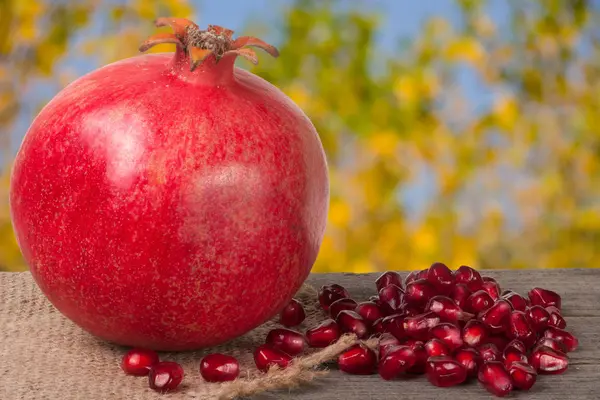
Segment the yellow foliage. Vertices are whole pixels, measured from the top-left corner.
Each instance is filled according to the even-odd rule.
[[[476,65],[485,59],[486,55],[485,51],[480,42],[474,37],[458,37],[451,42],[446,49],[445,56],[451,61],[464,61]]]

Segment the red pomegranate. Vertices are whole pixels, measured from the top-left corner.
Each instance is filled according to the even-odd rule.
[[[319,250],[325,228],[329,196],[329,184],[325,155],[315,127],[297,105],[273,85],[247,71],[233,67],[237,55],[258,62],[252,46],[278,57],[277,49],[254,37],[232,38],[233,31],[210,24],[206,30],[183,18],[160,18],[156,26],[170,26],[175,33],[157,33],[141,45],[140,52],[160,43],[175,43],[177,52],[137,56],[108,65],[71,83],[43,109],[26,134],[13,167],[10,194],[11,214],[19,245],[38,285],[58,310],[90,333],[111,342],[159,350],[185,350],[218,344],[244,334],[281,311],[308,276]]]

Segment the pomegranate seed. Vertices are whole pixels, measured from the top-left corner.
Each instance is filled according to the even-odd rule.
[[[378,277],[375,282],[378,292],[385,287],[391,284],[395,285],[401,288],[403,287],[402,283],[402,279],[401,275],[397,272],[393,271],[387,271]]]
[[[357,306],[357,302],[350,298],[343,298],[337,300],[330,305],[329,310],[331,317],[335,319],[339,313],[344,310],[349,310],[354,311]]]
[[[539,305],[543,307],[554,306],[561,310],[561,297],[556,292],[546,289],[536,287],[531,290],[528,294],[530,301],[532,305]]]
[[[121,363],[121,367],[126,374],[137,376],[148,376],[151,367],[155,364],[159,362],[159,357],[157,353],[151,350],[139,348],[129,350],[124,356]]]
[[[453,288],[450,296],[455,303],[463,310],[467,308],[468,304],[468,300],[472,293],[470,289],[466,285],[461,283],[462,284],[456,284]]]
[[[407,276],[405,279],[405,286],[414,281],[415,280],[420,279],[419,275],[421,271],[417,270],[415,271],[411,271]]]
[[[479,353],[476,349],[470,348],[463,348],[456,351],[454,355],[455,360],[464,366],[467,372],[467,377],[476,377],[479,367],[483,361]]]
[[[431,338],[436,338],[440,340],[452,351],[453,351],[459,348],[464,344],[463,340],[461,336],[461,330],[457,326],[450,323],[440,323],[430,329],[429,333]]]
[[[568,358],[564,353],[558,352],[547,346],[538,346],[532,353],[529,358],[530,365],[540,374],[561,374],[567,370],[569,362]]]
[[[486,361],[479,370],[478,379],[489,392],[499,397],[505,396],[513,390],[513,386],[511,378],[501,362],[495,361]]]
[[[236,358],[222,354],[217,353],[213,354],[209,354],[202,359],[200,365],[200,372],[203,378],[208,382],[222,382],[235,380],[238,376],[240,371],[239,364]]]
[[[382,288],[379,292],[379,296],[381,308],[383,312],[387,315],[398,313],[403,301],[404,292],[400,287],[392,284]]]
[[[450,295],[452,288],[454,284],[454,275],[452,271],[443,263],[438,262],[433,264],[432,264],[428,270],[426,278],[434,287],[440,294],[446,295]]]
[[[500,351],[495,344],[491,343],[486,343],[480,346],[476,349],[478,350],[480,355],[484,361],[499,361],[502,359],[502,355]]]
[[[502,298],[510,303],[510,304],[514,310],[521,311],[525,311],[527,307],[527,303],[526,299],[519,294],[515,292],[510,291],[509,293],[503,295]]]
[[[502,333],[506,331],[509,325],[512,309],[509,303],[504,300],[498,300],[488,309],[479,314],[478,319],[486,325],[490,333]]]
[[[440,317],[436,314],[432,312],[422,314],[412,317],[405,317],[403,325],[403,332],[406,336],[420,340],[424,341],[428,339],[429,331],[432,327],[440,323]]]
[[[306,316],[304,308],[300,302],[296,299],[292,299],[281,312],[280,317],[280,323],[287,327],[291,327],[296,326],[300,324],[305,320]]]
[[[384,331],[390,333],[399,339],[403,339],[406,335],[404,331],[404,324],[405,318],[404,314],[394,314],[384,318],[382,322]]]
[[[358,304],[355,310],[365,321],[367,324],[372,325],[379,319],[385,316],[384,315],[380,308],[373,302],[368,301],[364,302]]]
[[[458,268],[454,273],[455,284],[464,284],[473,292],[483,289],[483,280],[479,272],[472,268],[468,266],[463,265]]]
[[[562,329],[566,328],[567,324],[565,319],[562,316],[559,309],[557,307],[553,306],[548,306],[550,307],[546,307],[546,312],[547,310],[550,316],[550,317],[548,321],[548,325],[554,327]]]
[[[417,307],[409,305],[405,303],[400,307],[400,312],[404,314],[406,315],[404,316],[415,316],[420,314],[424,311],[423,307]]]
[[[557,340],[545,337],[541,337],[535,345],[534,350],[539,347],[544,346],[550,347],[552,349],[557,352],[563,353],[565,354],[567,353],[567,349],[565,345],[558,341]]]
[[[445,343],[439,339],[433,338],[428,341],[423,345],[429,357],[444,356],[450,356],[452,353]]]
[[[482,286],[484,291],[485,291],[491,296],[493,300],[497,300],[500,299],[501,290],[499,284],[494,280],[485,280],[484,278],[483,286]]]
[[[156,363],[152,366],[149,372],[149,387],[157,392],[164,393],[176,390],[183,380],[184,376],[184,370],[177,362],[164,361]]]
[[[390,380],[402,373],[405,372],[413,366],[417,360],[415,354],[411,348],[407,346],[395,346],[390,348],[379,362],[378,367],[379,375],[385,380]]]
[[[424,345],[424,342],[420,340],[414,339],[407,339],[409,338],[402,340],[401,344],[404,345],[414,348],[414,347]]]
[[[320,324],[306,331],[306,339],[309,346],[315,348],[321,348],[326,347],[335,342],[340,336],[340,330],[338,324],[332,319],[327,319]]]
[[[469,346],[473,347],[477,347],[485,342],[488,335],[486,326],[481,321],[475,320],[471,320],[466,323],[462,330],[462,338],[464,342]]]
[[[330,305],[335,301],[344,298],[350,297],[348,292],[345,288],[340,285],[336,284],[326,285],[322,286],[319,292],[319,301],[323,310],[328,311]]]
[[[418,279],[407,284],[406,289],[404,295],[404,301],[408,304],[412,306],[422,306],[426,304],[430,299],[436,295],[436,291],[434,287],[426,280],[422,279]]]
[[[502,353],[510,342],[510,340],[503,336],[497,335],[493,335],[491,336],[487,336],[489,337],[485,340],[485,344],[486,343],[494,344],[498,350]]]
[[[372,324],[372,329],[374,333],[380,334],[385,332],[385,329],[383,323],[383,319],[385,318],[380,318]]]
[[[427,360],[426,369],[427,377],[431,384],[440,387],[449,387],[461,384],[467,379],[467,370],[462,364],[448,356],[441,356],[439,357],[431,357]]]
[[[503,357],[504,357],[504,364],[506,369],[508,370],[511,364],[515,362],[521,362],[528,363],[528,359],[526,355],[522,352],[513,347],[505,349]]]
[[[522,353],[527,353],[527,348],[523,342],[517,339],[513,339],[515,340],[510,341],[505,347],[503,351],[505,352],[511,349],[513,349]]]
[[[359,339],[365,338],[368,334],[368,328],[365,322],[359,314],[354,311],[348,310],[342,310],[338,315],[336,320],[342,332],[347,333],[352,333],[356,334]]]
[[[575,336],[568,332],[562,329],[554,327],[549,327],[543,332],[543,337],[554,339],[565,346],[568,352],[576,350],[578,346],[578,340]]]
[[[549,325],[550,313],[543,307],[538,305],[534,305],[527,309],[526,313],[529,319],[534,330],[538,333],[543,332]]]
[[[263,372],[267,372],[270,366],[276,365],[282,368],[286,368],[289,364],[292,358],[290,355],[280,350],[275,349],[269,344],[264,344],[256,348],[254,352],[254,360],[256,365],[259,370]]]
[[[431,298],[425,307],[425,311],[430,311],[439,315],[441,320],[447,321],[455,323],[459,321],[467,321],[473,318],[474,315],[461,310],[459,306],[451,299],[448,297],[439,295]]]
[[[535,383],[537,378],[537,374],[535,370],[529,365],[525,362],[513,362],[507,369],[512,381],[515,388],[522,390],[529,390]]]
[[[377,355],[370,349],[362,344],[356,344],[338,356],[338,362],[339,369],[344,372],[357,375],[368,375],[373,373],[375,369],[377,361]]]
[[[294,356],[303,352],[305,347],[305,339],[301,333],[289,329],[281,328],[274,329],[269,332],[266,339],[266,343],[271,345],[274,349],[282,351],[292,356]]]
[[[406,372],[412,374],[424,374],[426,370],[426,366],[429,356],[423,344],[418,344],[418,343],[409,347],[413,348],[412,349],[416,359],[415,364]]]
[[[467,306],[465,309],[476,314],[484,311],[490,308],[494,304],[494,300],[492,298],[489,293],[483,290],[478,290],[480,291],[475,292],[468,298],[466,302]]]
[[[381,360],[389,348],[393,347],[398,346],[401,344],[399,339],[398,339],[393,335],[389,333],[384,333],[379,339],[379,357]]]
[[[528,347],[533,346],[537,338],[537,336],[530,324],[529,320],[524,312],[520,311],[514,311],[510,314],[510,318],[508,334],[511,338],[520,340]]]

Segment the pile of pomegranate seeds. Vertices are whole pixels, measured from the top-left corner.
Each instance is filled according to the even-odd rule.
[[[272,365],[284,369],[309,348],[323,348],[335,343],[343,333],[354,333],[359,339],[378,338],[378,349],[372,349],[364,343],[356,344],[340,354],[337,360],[339,369],[345,373],[364,375],[377,373],[385,380],[392,380],[403,374],[424,374],[432,385],[449,388],[476,378],[491,394],[502,397],[514,390],[528,390],[535,384],[538,374],[561,374],[567,370],[569,362],[567,354],[578,347],[578,339],[566,330],[567,323],[561,313],[561,297],[551,290],[535,287],[525,296],[510,290],[502,291],[499,283],[468,266],[462,266],[453,272],[443,263],[435,263],[428,269],[411,272],[403,281],[399,273],[390,271],[383,273],[375,282],[377,294],[360,303],[353,299],[344,287],[334,283],[320,288],[318,299],[326,319],[303,333],[289,328],[299,326],[307,318],[302,304],[294,299],[282,310],[279,322],[286,327],[270,330],[263,344],[254,350],[255,365],[259,371],[267,372]],[[129,375],[149,375],[150,387],[160,392],[176,390],[183,378],[183,370],[175,362],[160,362],[155,352],[134,348],[123,357],[122,368]],[[224,382],[236,379],[240,372],[238,361],[233,357],[221,354],[210,354],[201,361],[200,373],[207,382]]]

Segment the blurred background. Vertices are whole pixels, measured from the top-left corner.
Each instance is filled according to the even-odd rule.
[[[258,68],[239,60],[239,67],[248,68],[281,88],[303,108],[316,125],[328,155],[331,183],[331,203],[327,233],[314,272],[423,269],[438,260],[454,268],[462,264],[491,269],[597,267],[600,261],[600,1],[582,0],[515,1],[439,0],[416,1],[404,0],[229,0],[0,0],[0,126],[2,173],[0,180],[0,270],[26,270],[12,232],[8,204],[8,186],[11,162],[32,119],[57,92],[74,79],[109,62],[136,55],[138,46],[154,29],[152,22],[158,16],[188,17],[203,26],[215,24],[231,28],[238,34],[254,34],[280,47],[280,59],[261,56]],[[171,46],[159,46],[152,51],[173,51]]]

